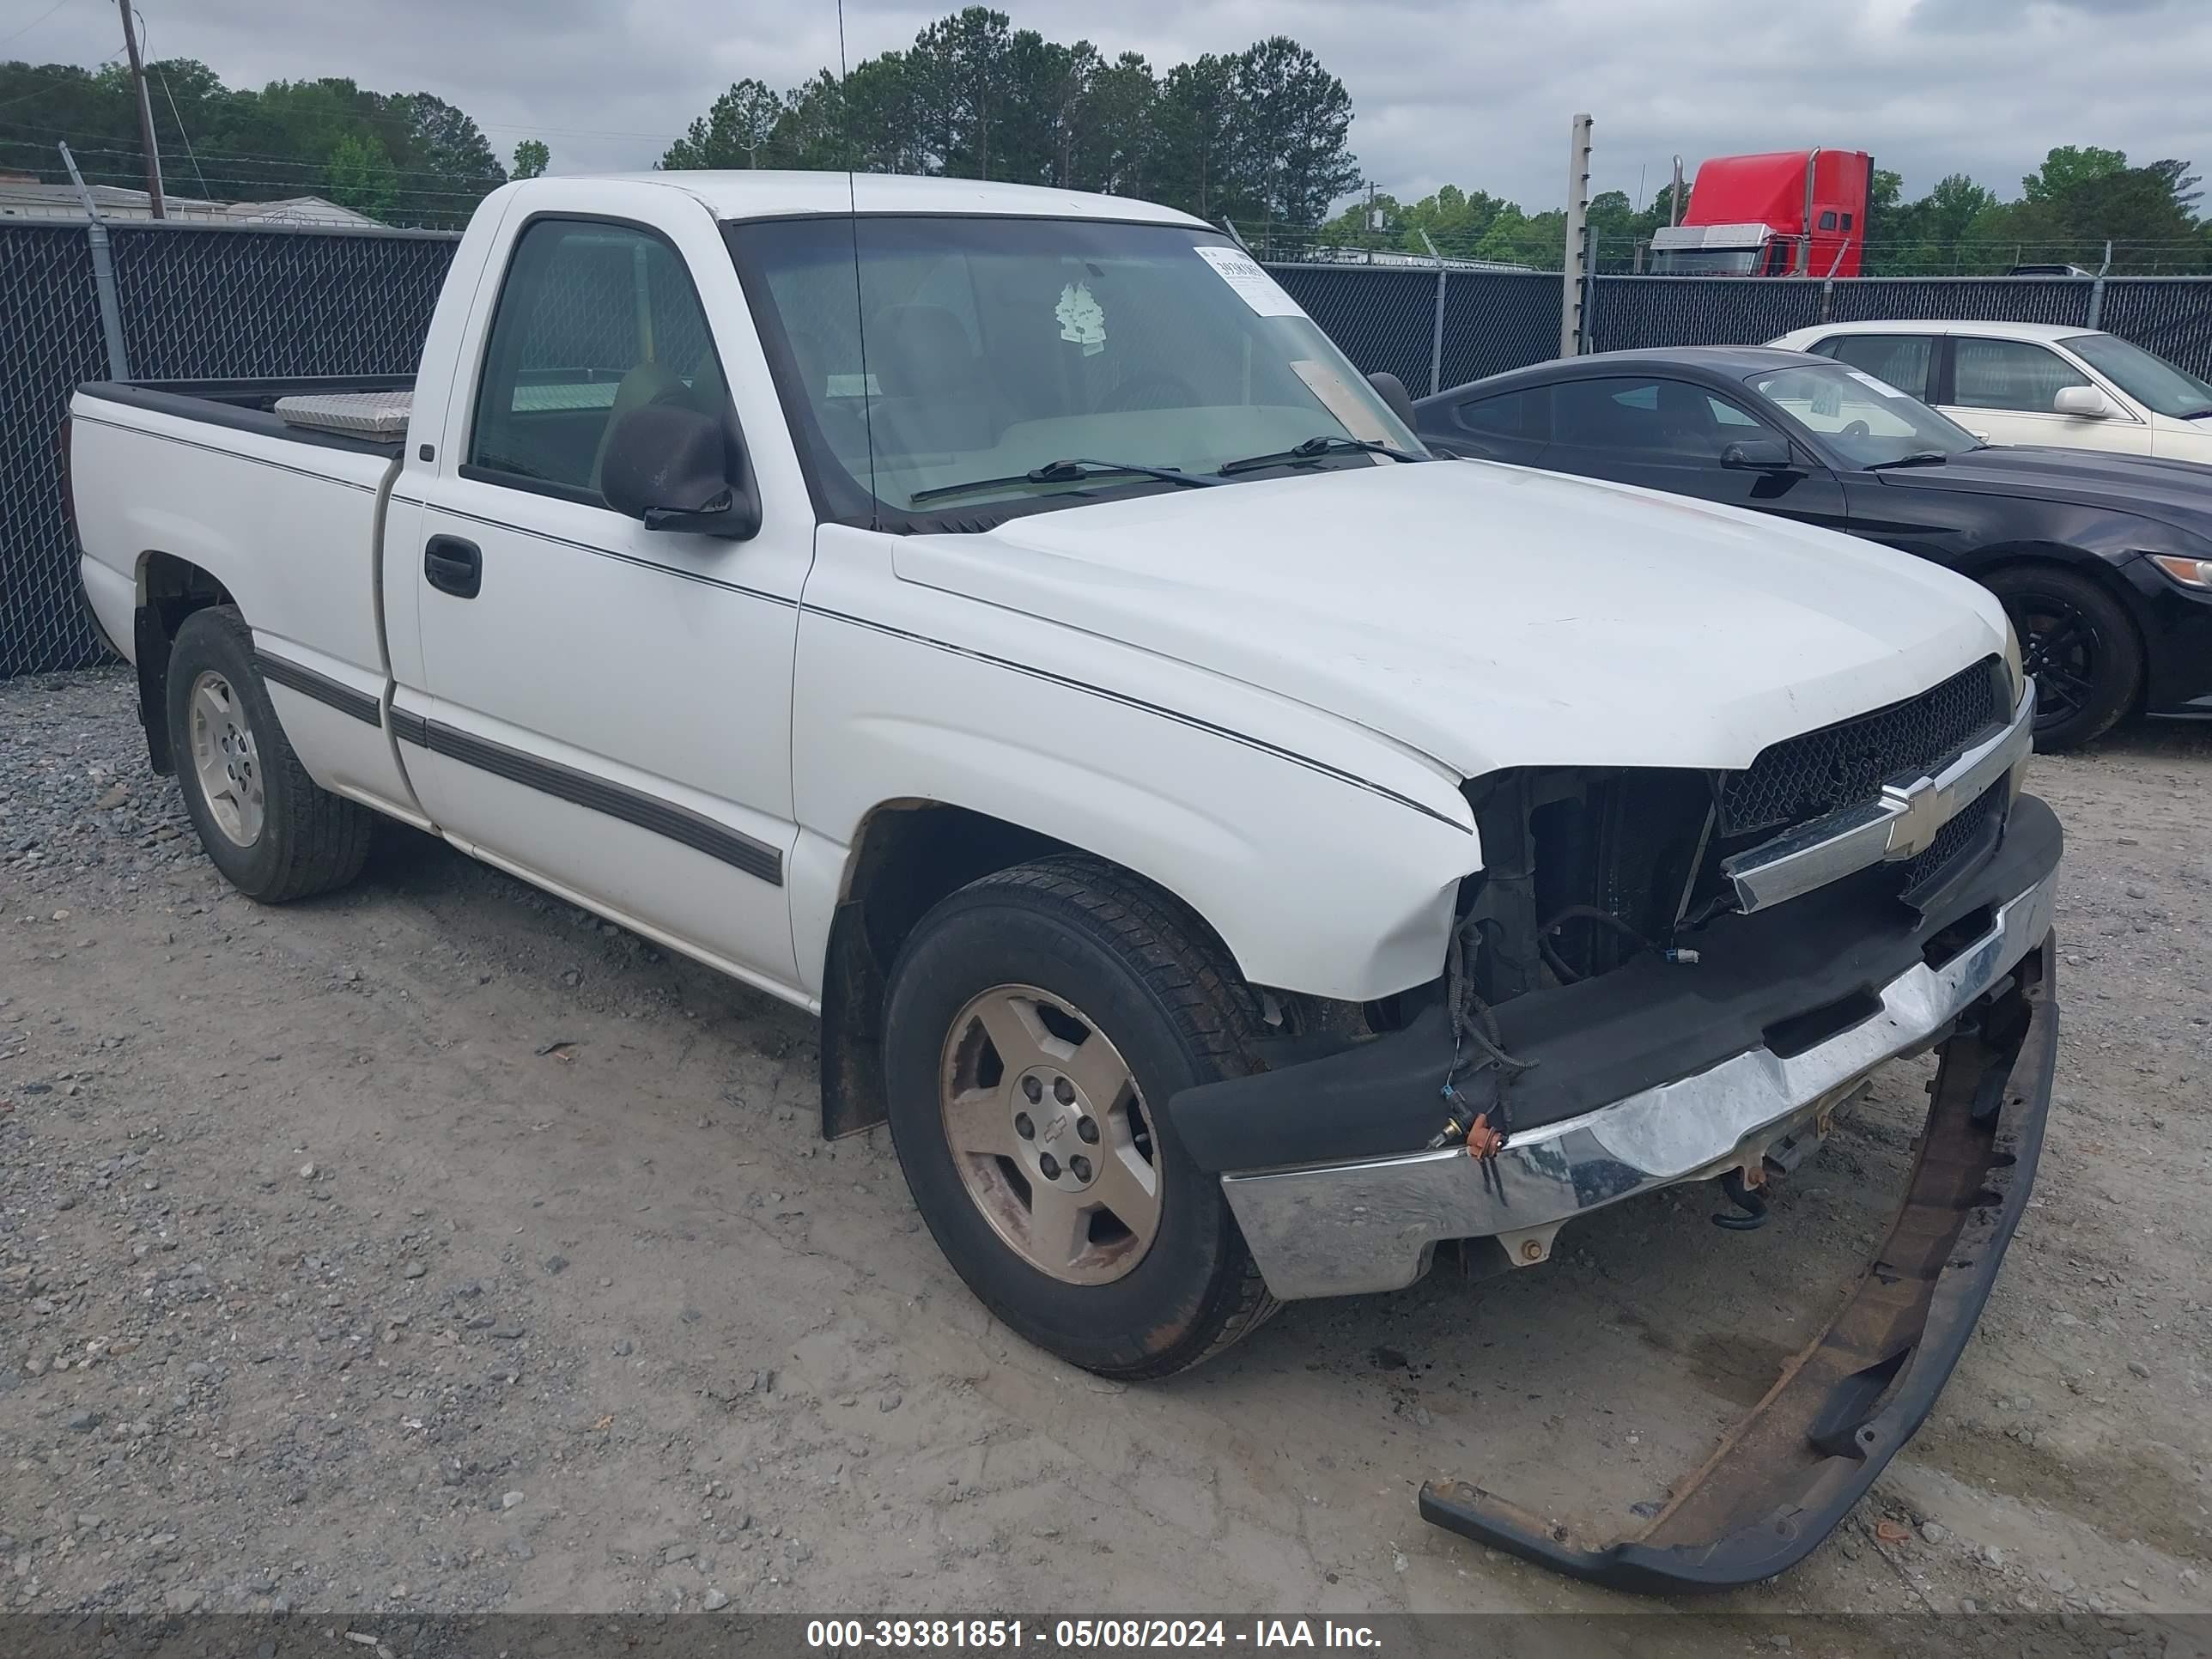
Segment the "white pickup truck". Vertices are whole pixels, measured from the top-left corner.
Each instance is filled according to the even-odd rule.
[[[1562,1223],[1662,1185],[1716,1180],[1738,1225],[1879,1064],[1942,1046],[1920,1170],[1869,1279],[1726,1455],[1639,1537],[1589,1550],[1470,1486],[1430,1486],[1431,1518],[1585,1577],[1675,1588],[1762,1577],[1809,1549],[1925,1413],[1971,1328],[2031,1182],[2050,1083],[2056,819],[2022,790],[2033,700],[1997,601],[1949,573],[1843,536],[1629,489],[1426,454],[1386,376],[1370,383],[1230,236],[1140,202],[950,180],[761,173],[530,180],[488,197],[459,246],[412,382],[84,386],[64,442],[89,608],[136,671],[153,767],[175,772],[210,857],[245,894],[276,902],[353,879],[377,817],[396,818],[820,1017],[824,1132],[884,1121],[916,1203],[946,1257],[994,1314],[1049,1352],[1110,1376],[1163,1376],[1221,1351],[1285,1299],[1403,1287],[1443,1249],[1474,1267],[1542,1262]]]

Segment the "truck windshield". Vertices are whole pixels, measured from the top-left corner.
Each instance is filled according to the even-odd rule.
[[[1982,447],[1972,434],[1907,393],[1856,368],[1838,363],[1791,367],[1749,377],[1752,388],[1827,442],[1855,467],[1891,466],[1909,459],[1917,465],[1937,460]]]
[[[2184,418],[2212,417],[2212,383],[2114,335],[2099,332],[2067,337],[2060,342],[2135,398],[2159,414]]]
[[[1265,455],[1281,459],[1231,471],[1229,477],[1278,477],[1291,470],[1392,465],[1392,460],[1338,439],[1424,454],[1419,441],[1273,278],[1225,239],[1194,227],[1065,219],[869,216],[733,222],[726,233],[763,333],[785,407],[817,484],[838,519],[938,514],[956,520],[1175,488],[1160,471],[1218,479],[1229,463]],[[1055,465],[1079,458],[1105,459],[1122,469]]]
[[[1654,252],[1651,269],[1659,275],[1735,275],[1759,274],[1765,251],[1763,246],[1736,248],[1674,249]]]

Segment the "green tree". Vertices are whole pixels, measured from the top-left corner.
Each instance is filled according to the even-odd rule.
[[[543,176],[550,165],[550,149],[544,142],[537,139],[526,139],[516,145],[510,177],[514,179],[529,179]]]
[[[1156,106],[1154,143],[1150,169],[1152,190],[1161,201],[1211,221],[1237,214],[1249,215],[1255,204],[1243,193],[1237,165],[1238,112],[1236,60],[1218,55],[1208,54],[1171,69],[1163,81]]]
[[[2128,168],[2125,152],[2092,146],[2065,145],[2051,149],[2038,172],[2022,178],[2022,199],[2029,203],[2056,202],[2076,188],[2118,173]]]
[[[1346,143],[1352,114],[1349,94],[1340,79],[1328,71],[1312,52],[1285,35],[1258,41],[1238,58],[1234,75],[1234,153],[1246,192],[1257,198],[1268,219],[1300,228],[1318,226],[1333,204],[1358,186],[1363,175]]]
[[[373,219],[386,220],[399,203],[400,187],[398,173],[380,143],[373,137],[346,133],[338,138],[327,165],[328,198],[333,202]]]
[[[694,119],[685,135],[669,147],[658,164],[664,169],[760,167],[763,153],[770,150],[778,125],[785,114],[785,100],[757,78],[747,77],[736,82],[717,98],[706,116]]]
[[[1076,182],[1083,187],[1110,194],[1133,196],[1146,194],[1154,152],[1153,129],[1160,89],[1150,64],[1139,53],[1124,52],[1109,64],[1102,64],[1089,80],[1079,113],[1085,142],[1082,172]]]

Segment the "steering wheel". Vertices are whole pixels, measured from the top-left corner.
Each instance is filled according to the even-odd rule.
[[[1864,438],[1870,435],[1870,428],[1864,419],[1854,419],[1841,430],[1838,435],[1847,438]]]
[[[1097,404],[1093,413],[1122,412],[1170,408],[1198,406],[1200,400],[1195,389],[1183,379],[1164,371],[1148,371],[1139,374],[1109,389]]]

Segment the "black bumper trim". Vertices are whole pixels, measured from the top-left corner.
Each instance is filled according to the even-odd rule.
[[[2033,1187],[2047,1120],[2057,1034],[2054,936],[2047,936],[2002,995],[1979,1005],[1945,1046],[1919,1155],[1887,1238],[1837,1315],[1643,1533],[1598,1548],[1580,1547],[1567,1531],[1464,1481],[1429,1482],[1419,1493],[1425,1520],[1553,1571],[1620,1590],[1645,1594],[1725,1590],[1773,1577],[1803,1559],[1835,1528],[1929,1415],[1976,1325]]]
[[[1717,919],[1694,939],[1704,957],[1699,965],[1671,966],[1649,956],[1601,978],[1518,997],[1496,1010],[1505,1048],[1537,1064],[1515,1080],[1510,1104],[1514,1126],[1528,1129],[1578,1115],[1766,1045],[1770,1032],[1815,1011],[1844,1008],[1923,961],[1930,942],[1961,920],[2028,891],[2058,865],[2063,835],[2051,808],[2031,795],[2014,802],[2002,839],[1980,866],[1950,882],[1919,914],[1897,901],[1898,865],[1879,866],[1770,910]],[[1181,1091],[1168,1104],[1185,1152],[1208,1173],[1249,1171],[1399,1156],[1419,1150],[1437,1131],[1451,1043],[1442,1006],[1432,1000],[1400,1030],[1334,1054]]]

